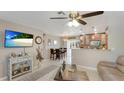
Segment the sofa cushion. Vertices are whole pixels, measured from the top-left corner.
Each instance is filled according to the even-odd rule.
[[[118,65],[119,64],[124,66],[124,55],[120,56],[119,56],[116,61]]]
[[[124,73],[124,66],[122,65],[117,64],[117,66],[116,66],[118,70],[119,70]]]
[[[108,81],[123,81],[124,79],[124,74],[117,69],[116,68],[112,68],[103,66],[99,66],[101,67],[98,67],[98,70],[99,74],[103,80]]]
[[[103,66],[111,67],[115,68],[116,67],[116,63],[105,61],[101,61],[97,64]]]

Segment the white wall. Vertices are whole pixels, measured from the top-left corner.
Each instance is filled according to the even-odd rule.
[[[35,29],[28,27],[24,26],[9,22],[4,20],[0,20],[0,30],[3,34],[3,36],[5,35],[4,34],[5,29],[10,29],[16,31],[25,32],[31,34],[35,35],[33,36],[35,37],[40,35],[41,37],[43,36],[43,32],[41,30]],[[10,53],[15,52],[15,53],[19,53],[23,51],[23,48],[8,48],[0,47],[0,78],[3,77],[7,76],[7,66],[8,60],[7,60]],[[36,43],[35,45],[35,41],[33,47],[26,48],[26,52],[30,54],[33,58],[34,65],[38,64],[37,63],[36,58],[36,53],[37,55],[36,49],[38,46]],[[54,39],[58,41],[56,42],[60,42],[60,38],[58,37],[53,38],[55,37],[53,36],[47,35],[47,38],[52,39]],[[47,54],[48,50],[46,46],[46,49],[43,49],[40,51],[46,51],[42,53],[46,53],[45,55],[43,54],[44,56],[44,58],[48,58],[48,52]],[[59,43],[55,46],[58,47],[60,46],[60,43]],[[43,44],[39,45],[43,48],[42,45]],[[47,42],[47,40],[45,41]],[[45,44],[47,45],[47,43]],[[5,37],[2,38],[5,39],[3,38]]]
[[[115,62],[116,58],[120,55],[124,55],[124,41],[123,43],[124,39],[124,12],[105,12],[105,15],[108,20],[108,24],[109,28],[108,33],[108,46],[111,51],[107,50],[106,51],[98,50],[85,49],[77,50],[73,50],[72,53],[72,63],[76,63],[81,65],[86,66],[96,67],[97,63],[101,60],[106,60]]]
[[[109,51],[105,51],[93,49],[73,49],[72,52],[72,63],[75,64],[91,67],[96,67],[96,63],[97,64],[99,60],[103,60],[109,58],[108,56],[111,54],[109,54],[110,52]]]
[[[48,38],[52,40],[52,44],[54,40],[58,42],[57,43],[56,45],[53,44],[48,47],[51,48],[60,48],[61,46],[61,38],[56,36],[54,36],[54,37],[49,35],[48,37],[50,37]]]

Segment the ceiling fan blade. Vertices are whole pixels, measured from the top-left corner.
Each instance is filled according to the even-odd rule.
[[[104,11],[95,11],[97,12],[93,12],[81,15],[82,18],[87,18],[88,17],[100,15],[104,13]]]
[[[69,17],[52,17],[49,19],[67,19]]]
[[[77,21],[82,24],[84,25],[88,24],[86,22],[80,19],[77,20]]]

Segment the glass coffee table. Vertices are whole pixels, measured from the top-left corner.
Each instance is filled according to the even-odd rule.
[[[89,79],[86,72],[85,71],[81,71],[77,70],[77,68],[76,64],[71,64],[73,65],[67,65],[64,71],[63,71],[61,66],[57,73],[54,79],[54,80],[61,81],[88,81]]]

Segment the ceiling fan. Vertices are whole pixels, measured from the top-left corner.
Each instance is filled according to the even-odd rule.
[[[72,20],[75,20],[79,23],[83,25],[86,25],[88,23],[86,22],[82,19],[89,17],[100,15],[104,13],[104,11],[96,11],[94,12],[89,13],[85,14],[82,14],[82,15],[78,12],[70,12],[68,17],[52,17],[49,19],[68,19],[68,18]],[[58,14],[64,15],[66,14],[62,11],[58,12]]]

